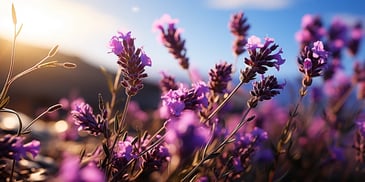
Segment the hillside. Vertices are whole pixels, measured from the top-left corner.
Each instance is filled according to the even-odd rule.
[[[72,62],[77,64],[77,68],[73,69],[53,68],[41,69],[15,81],[10,89],[9,94],[11,98],[10,103],[8,107],[23,113],[33,116],[36,110],[43,107],[47,107],[58,102],[60,98],[69,97],[71,93],[77,93],[77,95],[84,97],[87,102],[94,106],[97,106],[97,97],[98,93],[102,94],[105,100],[109,99],[110,95],[107,89],[106,79],[99,68],[93,66],[87,63],[79,57],[62,52],[58,52],[56,56],[51,60],[57,60],[60,62]],[[14,72],[15,74],[32,66],[48,54],[49,49],[41,48],[21,43],[16,44],[15,68]],[[145,83],[145,87],[134,99],[141,102],[143,108],[156,108],[159,100],[159,88],[152,83]],[[0,39],[0,78],[2,86],[5,80],[8,69],[11,52],[11,43],[3,39]],[[150,102],[145,102],[147,100]]]

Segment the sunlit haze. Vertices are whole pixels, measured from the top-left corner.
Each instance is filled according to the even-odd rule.
[[[359,20],[365,23],[364,2],[356,1],[343,1],[339,0],[331,1],[331,7],[325,2],[296,0],[292,1],[288,0],[259,1],[227,0],[213,0],[195,1],[191,0],[178,2],[155,0],[144,1],[140,0],[114,0],[110,1],[86,0],[73,1],[69,0],[14,0],[12,1],[0,1],[0,36],[10,38],[12,34],[11,3],[14,3],[18,17],[18,28],[21,24],[25,25],[18,40],[41,46],[51,47],[57,44],[60,46],[60,51],[70,53],[83,58],[94,65],[100,65],[112,70],[117,69],[115,56],[108,53],[108,43],[111,37],[118,31],[132,31],[132,35],[136,38],[137,47],[143,46],[144,50],[153,60],[152,68],[147,68],[147,71],[152,78],[160,78],[159,72],[167,70],[179,76],[186,76],[177,63],[162,45],[156,41],[156,34],[151,31],[153,21],[166,13],[179,20],[178,27],[184,29],[182,37],[186,39],[187,55],[190,59],[191,67],[201,72],[202,77],[207,76],[207,72],[216,63],[222,60],[232,62],[234,58],[231,49],[233,38],[228,29],[227,25],[231,15],[239,11],[244,11],[251,26],[249,34],[261,37],[270,36],[282,47],[287,63],[282,67],[281,75],[289,75],[294,74],[296,65],[295,61],[298,49],[298,44],[294,38],[295,32],[299,30],[302,16],[308,13],[321,15],[324,21],[325,26],[329,25],[335,15],[341,17],[350,24]],[[359,57],[364,58],[365,54],[363,50]]]

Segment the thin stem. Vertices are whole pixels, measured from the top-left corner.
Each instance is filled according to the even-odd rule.
[[[3,107],[0,111],[1,112],[6,112],[14,114],[17,118],[18,119],[19,127],[17,131],[17,136],[20,136],[21,135],[22,127],[22,123],[21,119],[19,115],[16,111],[10,109],[4,108]]]
[[[185,181],[190,178],[201,165],[212,155],[216,153],[220,150],[224,148],[231,140],[232,138],[242,126],[244,126],[247,122],[246,118],[251,109],[252,108],[248,108],[244,114],[243,115],[240,121],[233,131],[216,147],[214,148],[212,152],[211,152],[207,155],[196,165],[194,167],[182,180],[183,181]]]
[[[25,76],[25,75],[30,73],[40,68],[39,65],[41,64],[49,58],[51,57],[47,56],[45,57],[40,61],[36,64],[32,66],[33,67],[27,69],[20,73],[16,75],[7,82],[9,82],[9,86],[17,79],[21,78],[19,77]]]
[[[203,122],[204,123],[206,123],[208,121],[224,107],[224,106],[232,97],[244,83],[245,82],[241,81],[239,83],[230,93],[218,106]]]
[[[115,105],[116,101],[117,94],[116,93],[119,88],[119,85],[121,73],[121,69],[118,69],[114,80],[113,89],[111,95],[112,96],[109,108],[110,108],[111,112],[109,113],[112,114],[112,111]]]
[[[5,83],[3,88],[1,92],[0,99],[1,100],[2,100],[6,97],[7,93],[8,90],[10,86],[9,81],[13,73],[15,58],[15,47],[17,35],[16,30],[16,24],[14,24],[14,32],[12,44],[12,50],[10,62],[9,69]]]
[[[125,129],[125,120],[127,113],[128,106],[130,101],[131,101],[131,96],[127,94],[127,96],[125,104],[121,118],[121,119],[118,124],[118,130],[115,137],[112,145],[110,149],[111,152],[113,152],[116,144],[120,137],[121,132]],[[109,177],[111,170],[111,165],[110,164],[108,171],[107,169],[107,174]],[[108,164],[109,163],[110,163],[112,154],[111,156],[110,154],[108,161],[109,160]]]

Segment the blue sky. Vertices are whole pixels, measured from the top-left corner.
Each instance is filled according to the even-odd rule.
[[[154,79],[161,79],[159,72],[163,70],[180,78],[188,77],[186,72],[182,71],[178,64],[162,45],[156,39],[157,34],[152,32],[152,22],[166,13],[179,20],[178,27],[183,28],[182,37],[186,39],[187,55],[190,59],[191,68],[198,70],[203,77],[207,77],[209,69],[213,68],[215,63],[222,61],[233,62],[234,57],[231,50],[233,38],[228,29],[228,22],[232,14],[239,11],[244,11],[250,25],[249,35],[255,35],[261,37],[269,36],[275,39],[284,52],[283,56],[287,61],[278,74],[284,77],[297,75],[296,59],[298,44],[295,40],[294,35],[300,28],[302,16],[306,14],[317,14],[322,16],[325,26],[329,25],[332,19],[336,16],[343,18],[347,23],[352,24],[357,20],[361,20],[365,26],[365,2],[358,0],[292,0],[183,0],[178,1],[156,0],[111,0],[105,1],[93,0],[15,0],[13,1],[0,2],[0,36],[10,37],[12,31],[11,20],[11,2],[14,2],[17,12],[19,22],[25,25],[18,40],[38,45],[51,47],[59,43],[60,51],[68,52],[84,58],[94,65],[100,65],[112,70],[117,70],[116,57],[108,52],[107,44],[110,39],[118,30],[131,31],[136,40],[136,46],[143,46],[145,51],[153,60],[152,68],[147,68],[147,73]],[[358,59],[365,60],[365,50],[364,45]],[[346,66],[351,67],[353,62],[349,62]],[[242,55],[239,62],[242,69]]]

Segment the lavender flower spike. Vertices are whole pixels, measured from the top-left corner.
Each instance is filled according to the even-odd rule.
[[[298,58],[299,70],[301,72],[305,75],[304,76],[302,83],[303,86],[310,86],[312,83],[312,78],[320,76],[323,71],[325,66],[327,62],[328,54],[326,50],[324,50],[324,47],[322,41],[318,41],[313,43],[313,47],[311,48],[310,49],[307,45],[304,48],[301,52]]]
[[[261,43],[261,39],[255,36],[251,36],[248,40],[248,42],[246,46],[249,54],[249,58],[245,58],[245,64],[249,66],[253,69],[255,73],[264,74],[268,69],[268,67],[275,67],[279,71],[280,67],[285,61],[281,56],[283,52],[281,48],[275,53],[273,53],[279,46],[276,44],[272,44],[274,43],[274,39],[267,37],[265,39],[265,43]]]
[[[209,74],[210,78],[209,85],[210,89],[214,91],[214,93],[224,94],[227,93],[227,86],[230,80],[231,82],[232,78],[231,76],[232,70],[232,64],[229,64],[225,62],[218,64],[215,65],[215,69],[211,69]]]
[[[209,89],[207,85],[203,82],[199,82],[192,85],[192,88],[189,89],[182,86],[179,89],[175,90],[171,90],[163,96],[161,97],[163,106],[161,109],[163,110],[167,110],[168,111],[167,115],[164,116],[169,118],[169,114],[175,116],[180,116],[180,115],[182,111],[187,109],[191,110],[202,109],[202,107],[207,107],[208,105],[208,100],[206,96],[206,95],[209,91]]]
[[[236,37],[235,40],[233,44],[233,48],[234,54],[238,56],[246,51],[245,46],[247,42],[247,32],[250,27],[247,23],[247,18],[244,17],[244,13],[243,12],[239,12],[234,14],[233,14],[229,23],[229,28],[232,34]]]
[[[104,133],[105,125],[104,127],[105,123],[104,119],[98,118],[93,114],[93,110],[91,106],[85,103],[80,103],[82,104],[77,105],[75,110],[71,111],[72,116],[73,115],[75,122],[75,124],[79,126],[78,130],[80,131],[83,130],[88,132],[91,134],[96,136],[102,133]]]
[[[276,95],[280,94],[280,92],[279,90],[284,88],[285,84],[280,84],[277,82],[277,78],[275,76],[271,75],[272,76],[264,77],[261,81],[257,82],[254,82],[253,84],[253,88],[250,92],[250,93],[252,97],[247,101],[247,105],[251,108],[257,107],[256,106],[259,101],[268,100],[269,100]]]
[[[152,65],[152,61],[142,49],[143,48],[136,48],[134,44],[134,37],[133,39],[130,32],[126,33],[118,32],[120,36],[113,36],[109,44],[111,49],[111,52],[118,56],[118,62],[117,62],[120,66],[121,71],[123,80],[121,82],[122,86],[126,89],[126,94],[132,96],[136,95],[138,91],[143,88],[143,84],[141,79],[147,77],[144,67]]]
[[[40,142],[36,140],[34,140],[28,143],[24,144],[24,138],[22,137],[7,135],[6,135],[2,138],[0,138],[0,158],[5,157],[10,159],[14,159],[18,161],[26,156],[27,153],[30,153],[33,157],[37,156],[40,150]]]
[[[166,14],[159,19],[157,20],[153,23],[153,31],[160,31],[159,39],[166,48],[168,49],[169,53],[173,55],[179,62],[180,66],[184,69],[188,69],[189,67],[189,59],[186,55],[185,40],[182,39],[180,35],[181,35],[182,30],[175,27],[175,24],[179,21],[176,19],[172,19],[170,15]],[[167,28],[165,30],[165,24],[167,24]]]

